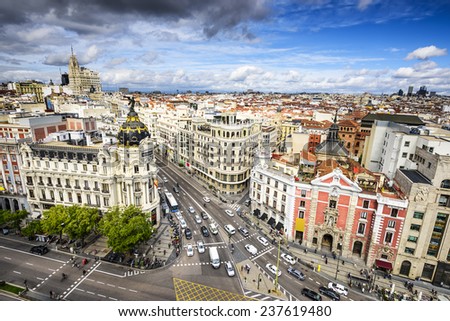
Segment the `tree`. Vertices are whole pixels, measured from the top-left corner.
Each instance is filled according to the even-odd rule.
[[[142,210],[134,206],[129,206],[125,208],[114,207],[110,209],[103,217],[100,222],[100,230],[104,235],[108,237],[108,245],[112,248],[114,252],[125,252],[130,250],[140,243],[149,239],[153,232],[153,228],[146,215]]]
[[[5,211],[4,216],[4,220],[6,224],[10,224],[12,227],[18,229],[20,232],[21,228],[21,224],[22,222],[29,214],[27,211],[23,210],[13,212],[9,211]]]
[[[66,224],[69,220],[68,212],[67,208],[62,205],[57,205],[52,207],[48,210],[43,213],[42,226],[44,232],[51,235],[59,234],[61,238],[63,232]]]
[[[82,245],[84,247],[84,241],[86,236],[88,236],[95,227],[99,220],[99,213],[97,209],[93,208],[85,207],[86,206],[80,207],[76,205],[66,208],[68,215],[68,220],[65,224],[64,232],[68,234],[71,239],[81,239]]]
[[[42,226],[40,220],[34,220],[30,222],[21,230],[22,235],[29,237],[34,236],[37,234],[42,234],[43,232]]]

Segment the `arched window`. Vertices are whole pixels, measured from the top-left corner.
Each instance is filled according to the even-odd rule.
[[[441,186],[439,187],[443,188],[450,189],[450,179],[445,179],[447,180],[443,180],[441,183]]]

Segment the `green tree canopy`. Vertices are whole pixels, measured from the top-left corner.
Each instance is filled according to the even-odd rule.
[[[30,222],[21,230],[22,235],[29,237],[38,234],[42,234],[43,232],[43,231],[40,220],[34,220]]]
[[[69,220],[68,212],[66,207],[62,205],[56,205],[43,213],[42,224],[43,231],[51,235],[59,234],[63,233],[65,227]]]
[[[103,234],[108,237],[108,245],[112,248],[114,252],[125,252],[130,250],[140,243],[149,239],[153,232],[152,224],[148,221],[147,216],[142,210],[134,206],[129,206],[125,208],[114,207],[110,209],[103,217],[100,222],[100,229]]]
[[[19,230],[21,229],[21,225],[22,221],[30,214],[27,211],[23,210],[13,212],[9,211],[4,211],[3,218],[5,224],[7,224],[12,225],[10,226]]]
[[[71,239],[81,239],[83,246],[85,237],[88,236],[95,227],[99,220],[99,211],[95,208],[84,207],[86,206],[81,207],[74,205],[66,208],[68,215],[68,221],[65,223],[64,232],[68,234]]]

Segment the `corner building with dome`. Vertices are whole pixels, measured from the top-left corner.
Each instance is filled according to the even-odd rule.
[[[154,157],[154,147],[147,128],[140,120],[138,115],[134,110],[134,101],[132,101],[127,119],[121,126],[117,136],[117,142],[113,139],[107,142],[93,133],[64,131],[54,134],[52,141],[40,143],[24,144],[20,147],[23,161],[23,169],[27,190],[27,197],[32,217],[37,218],[46,210],[56,205],[70,206],[75,205],[94,207],[103,212],[114,206],[124,206],[135,205],[148,214],[148,218],[156,228],[160,223],[160,217],[159,194],[157,188],[157,169]]]

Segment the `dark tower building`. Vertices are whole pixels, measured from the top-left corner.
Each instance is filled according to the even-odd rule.
[[[139,145],[139,144],[145,137],[150,137],[150,134],[146,125],[140,121],[138,114],[135,112],[134,107],[135,102],[133,97],[130,100],[130,109],[127,118],[126,122],[122,124],[119,130],[118,134],[118,138],[119,142],[125,146]]]
[[[69,75],[67,73],[63,73],[62,75],[61,73],[61,85],[64,86],[69,84]]]

